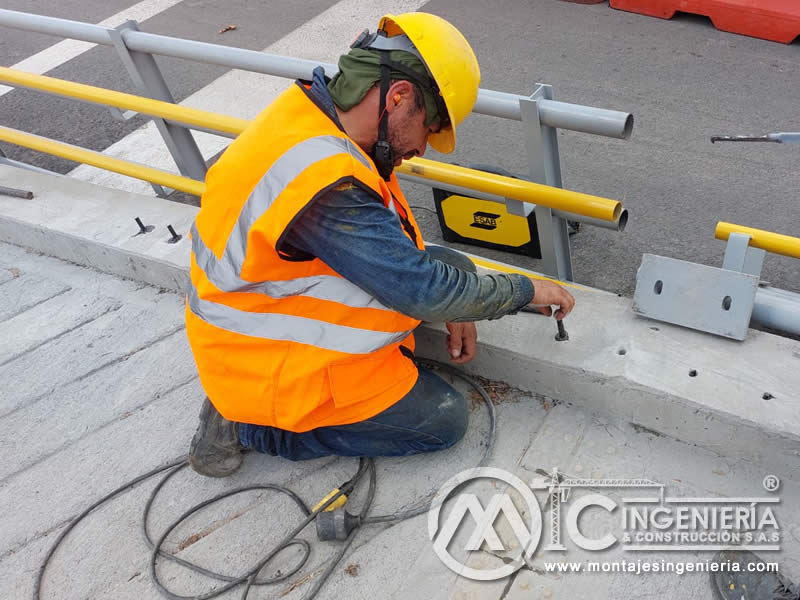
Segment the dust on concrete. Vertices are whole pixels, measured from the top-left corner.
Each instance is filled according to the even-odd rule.
[[[484,389],[495,406],[504,403],[517,403],[523,398],[529,398],[538,400],[541,406],[546,410],[560,403],[559,399],[554,399],[541,394],[515,387],[505,381],[493,380],[472,374],[471,377],[480,387]],[[482,405],[483,400],[479,392],[473,388],[470,391],[469,402],[470,400],[470,410],[476,410]]]
[[[189,547],[204,537],[209,533],[207,532],[200,532],[191,535],[183,541],[179,543],[177,547],[178,551],[182,551]]]
[[[316,573],[312,572],[298,579],[292,583],[284,590],[279,594],[279,597],[283,597],[287,595],[292,592],[299,587],[312,580]]]
[[[515,403],[519,402],[520,397],[533,397],[532,393],[512,386],[506,382],[490,379],[472,374],[472,377],[475,381],[487,394],[494,405],[498,405],[504,402],[511,402]],[[470,390],[470,409],[473,410],[481,406],[483,401],[481,394],[474,388]]]
[[[635,423],[630,423],[631,426],[637,434],[645,434],[654,436],[659,437],[667,437],[666,435],[660,432]]]

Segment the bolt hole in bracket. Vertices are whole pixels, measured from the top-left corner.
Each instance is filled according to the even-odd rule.
[[[726,311],[730,310],[730,308],[732,303],[732,299],[730,296],[726,296],[723,299],[722,304],[722,308]]]
[[[638,315],[742,341],[747,334],[754,305],[759,278],[754,275],[645,253],[638,271],[632,310]]]
[[[694,369],[693,369],[688,372],[689,377],[695,377],[698,375],[698,371]]]

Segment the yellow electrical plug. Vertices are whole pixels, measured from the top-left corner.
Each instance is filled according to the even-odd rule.
[[[337,499],[325,508],[323,512],[328,512],[341,507],[345,505],[348,499],[346,494],[342,493]],[[335,488],[330,492],[313,508],[312,512],[315,512],[332,497],[337,494],[341,490],[339,488]]]

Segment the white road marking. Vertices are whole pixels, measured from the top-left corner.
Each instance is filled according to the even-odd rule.
[[[37,74],[43,74],[78,56],[96,46],[96,44],[72,39],[65,39],[11,66],[11,68]],[[97,24],[106,27],[113,28],[129,20],[144,21],[179,3],[184,0],[144,0],[112,16]],[[0,84],[0,97],[15,88]]]
[[[388,13],[394,14],[418,10],[428,0],[377,0],[366,3],[361,0],[342,0],[266,48],[264,52],[334,63],[363,28],[375,29],[381,16]],[[283,90],[290,84],[290,80],[246,71],[231,70],[180,103],[184,105],[243,118],[252,119]],[[107,148],[105,154],[175,172],[176,166],[153,123],[149,123]],[[81,164],[68,175],[79,179],[101,185],[149,195],[154,192],[148,183]],[[231,140],[203,132],[193,132],[200,149],[206,160],[228,145]]]

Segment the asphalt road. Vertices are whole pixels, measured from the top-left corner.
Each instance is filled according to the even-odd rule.
[[[636,116],[632,139],[623,141],[563,131],[559,135],[564,186],[570,189],[623,200],[630,213],[629,227],[621,233],[586,226],[572,241],[575,280],[619,293],[631,295],[642,253],[651,253],[720,266],[725,244],[713,238],[715,222],[722,220],[800,236],[800,145],[756,144],[709,144],[710,135],[800,130],[800,42],[786,45],[720,32],[707,19],[684,15],[665,21],[610,9],[607,5],[582,5],[554,0],[498,0],[490,4],[455,0],[430,0],[422,9],[451,19],[472,43],[482,67],[484,88],[528,94],[537,82],[552,84],[557,100],[627,111]],[[142,23],[142,30],[260,50],[335,4],[333,0],[281,0],[267,4],[238,0],[184,0]],[[105,110],[18,89],[0,98],[0,123],[101,151],[142,125],[141,118],[119,124]],[[474,114],[459,130],[459,150],[447,159],[462,164],[492,164],[524,175],[525,169],[524,141],[518,123]],[[53,76],[125,91],[134,91],[121,64],[109,48],[95,48],[47,73]],[[132,0],[100,2],[46,1],[7,0],[2,7],[97,22],[133,4]],[[222,68],[168,59],[158,59],[175,97],[180,101],[224,73]],[[0,36],[0,65],[9,66],[59,40],[54,38],[2,29]],[[800,261],[769,255],[761,278],[783,288],[800,292]],[[2,150],[10,157],[65,173],[75,165],[0,143]],[[436,216],[421,210],[418,215],[428,241],[441,241]],[[431,191],[420,186],[406,186],[412,204],[433,208]],[[538,261],[466,247],[464,249],[536,269]],[[329,39],[338,32],[320,27],[319,36]],[[237,31],[217,33],[226,24],[237,24]],[[228,114],[236,114],[235,102]]]

